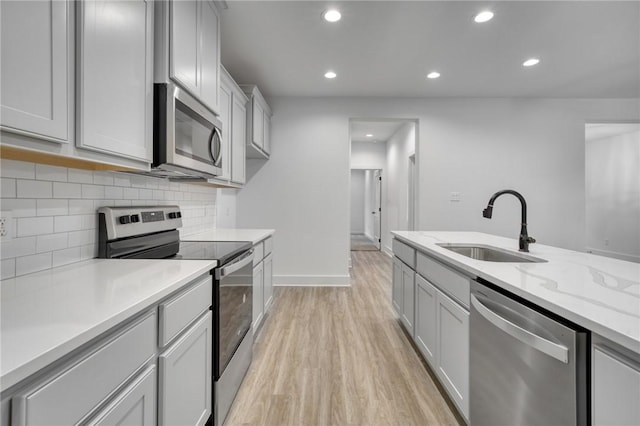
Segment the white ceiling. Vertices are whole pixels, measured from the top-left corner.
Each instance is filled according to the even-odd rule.
[[[386,142],[393,136],[405,122],[404,120],[352,120],[350,124],[350,133],[352,142]],[[372,134],[372,137],[367,137],[366,134]]]
[[[489,97],[530,97],[631,98],[640,97],[640,1],[494,1],[253,1],[227,0],[228,9],[222,10],[222,62],[239,83],[256,83],[267,96]],[[325,23],[320,14],[331,6],[336,6],[343,14],[342,20],[333,24]],[[484,24],[473,23],[474,14],[487,7],[495,12],[494,20]],[[540,57],[541,64],[524,69],[521,62],[532,56]],[[436,68],[442,75],[439,79],[427,80],[425,75]],[[331,68],[339,75],[331,81],[322,75]]]
[[[585,138],[587,142],[625,134],[640,131],[640,123],[589,123],[585,125]]]

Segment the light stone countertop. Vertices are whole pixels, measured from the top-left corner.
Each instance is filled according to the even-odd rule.
[[[530,255],[548,261],[544,263],[504,263],[475,260],[436,245],[442,243],[484,244],[518,252],[518,240],[473,232],[392,231],[395,237],[469,275],[480,277],[527,300],[640,354],[640,264],[596,255],[563,249],[536,243],[529,246]]]
[[[257,243],[273,235],[275,231],[272,229],[213,229],[213,230],[182,236],[181,234],[181,239],[185,241],[248,241],[255,245]]]
[[[86,261],[6,280],[0,282],[0,392],[5,390],[120,323],[144,311],[216,266],[217,261],[193,260],[147,260],[93,259]]]

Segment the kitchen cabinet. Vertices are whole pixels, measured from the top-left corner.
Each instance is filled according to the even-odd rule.
[[[101,426],[120,425],[143,426],[152,426],[156,424],[156,371],[155,364],[149,367],[108,406],[98,414],[88,424],[88,426]]]
[[[157,3],[155,18],[156,32],[156,41],[155,76],[156,82],[166,82],[172,80],[198,99],[216,114],[220,114],[220,20],[218,10],[212,0],[172,0]]]
[[[78,146],[87,149],[100,151],[115,155],[151,162],[153,155],[153,10],[154,2],[141,0],[123,2],[101,0],[78,2],[78,94]],[[113,19],[118,16],[126,16],[128,19]]]
[[[273,237],[267,237],[266,239],[254,244],[254,262],[253,285],[253,331],[255,336],[259,330],[263,320],[268,313],[273,300],[273,264],[272,259],[273,241]]]
[[[51,0],[47,1],[0,1],[1,30],[0,71],[2,91],[0,121],[3,130],[20,134],[24,134],[59,143],[68,143],[72,138],[73,93],[71,89],[73,80],[73,2]]]
[[[256,85],[240,85],[240,86],[249,99],[249,104],[247,110],[247,131],[246,152],[247,158],[251,158],[268,159],[271,151],[271,140],[270,136],[271,122],[271,109]]]
[[[412,337],[421,354],[432,368],[445,390],[464,418],[469,420],[469,317],[470,279],[409,245],[394,238],[392,245],[394,254],[393,269],[392,304],[400,316],[402,324]]]
[[[246,110],[247,98],[226,70],[221,65],[220,96],[220,118],[222,122],[222,152],[223,158],[221,175],[214,179],[210,179],[209,183],[216,183],[231,187],[241,187],[245,182],[245,176]]]
[[[593,335],[592,356],[592,423],[597,426],[614,425],[636,425],[640,424],[640,376],[640,356],[622,348],[596,335]]]
[[[392,292],[393,296],[393,304],[404,326],[412,337],[414,332],[415,272],[406,264],[396,257],[394,257],[393,264],[393,287]]]
[[[415,325],[415,342],[424,357],[435,371],[437,365],[436,359],[437,331],[437,316],[438,310],[437,289],[421,276],[417,274],[416,279]]]
[[[159,404],[158,425],[176,425],[181,424],[200,425],[205,423],[212,411],[212,361],[213,332],[211,311],[208,311],[173,344],[159,356]]]

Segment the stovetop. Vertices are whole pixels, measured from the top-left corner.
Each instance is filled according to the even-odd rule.
[[[196,260],[218,260],[219,264],[223,265],[242,253],[252,248],[252,242],[236,242],[196,241],[180,241],[180,245],[179,252],[169,259]]]

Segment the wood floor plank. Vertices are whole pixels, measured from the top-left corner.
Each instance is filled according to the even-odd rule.
[[[352,255],[351,288],[317,288],[291,287],[277,288],[271,314],[267,317],[254,347],[254,359],[227,419],[226,426],[249,426],[312,425],[323,426],[362,425],[460,425],[460,421],[441,394],[426,367],[403,331],[391,304],[391,260],[384,254],[374,251],[353,251]]]

